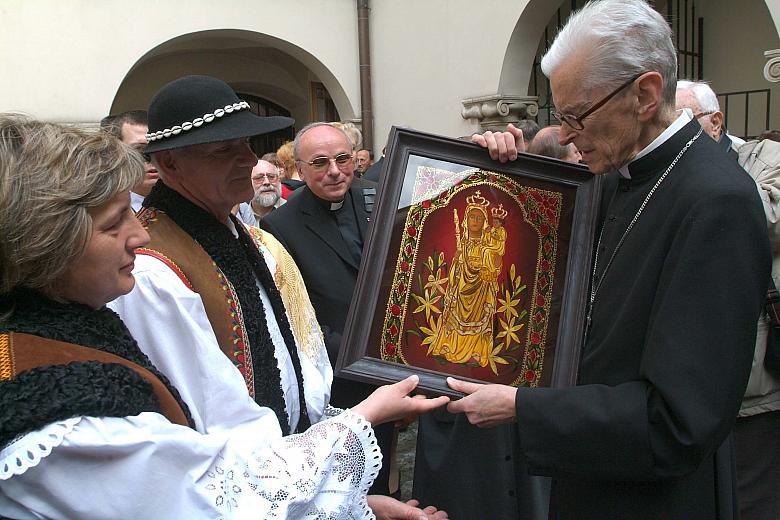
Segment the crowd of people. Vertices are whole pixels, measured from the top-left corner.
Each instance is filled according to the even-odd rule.
[[[767,350],[774,348],[773,321],[763,308],[780,275],[780,144],[772,138],[745,142],[727,133],[715,92],[704,82],[678,80],[676,52],[668,23],[644,0],[596,0],[571,16],[541,61],[554,97],[558,124],[540,128],[527,119],[502,131],[477,133],[470,138],[497,162],[514,161],[530,153],[579,164],[604,179],[593,250],[577,385],[565,388],[520,388],[447,379],[460,398],[414,396],[417,376],[380,387],[333,377],[376,198],[384,154],[375,162],[353,123],[314,122],[299,129],[294,140],[258,158],[247,139],[292,126],[291,118],[255,116],[225,81],[207,76],[185,76],[158,89],[147,109],[105,117],[97,133],[13,114],[0,114],[0,518],[321,518],[441,520],[445,518],[767,520],[780,519],[780,375],[763,363]],[[396,425],[420,418],[413,501],[399,502],[391,469]],[[503,250],[502,219],[490,233],[474,233],[464,214],[463,235]]]

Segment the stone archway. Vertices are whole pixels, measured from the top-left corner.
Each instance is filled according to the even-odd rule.
[[[213,75],[227,81],[237,90],[269,100],[289,110],[300,127],[311,119],[311,83],[320,83],[325,86],[342,119],[352,119],[357,114],[344,89],[333,73],[314,55],[287,41],[264,34],[245,30],[221,29],[184,34],[168,40],[152,48],[136,61],[122,80],[112,103],[111,113],[146,107],[150,98],[161,85],[187,74],[204,74]]]
[[[529,0],[522,12],[512,33],[504,55],[497,95],[471,100],[472,104],[467,106],[483,127],[494,121],[505,122],[535,115],[545,104],[547,97],[544,79],[537,76],[542,90],[531,88],[535,55],[544,36],[545,27],[555,18],[556,10],[569,2],[541,0]],[[708,68],[704,76],[725,91],[764,89],[768,86],[761,78],[777,83],[771,85],[772,99],[776,98],[775,91],[780,88],[780,48],[764,47],[755,41],[758,32],[754,30],[749,39],[727,38],[730,43],[727,47],[734,52],[740,52],[740,59],[724,55],[724,59],[717,59],[713,53],[719,51],[718,57],[725,52],[716,48],[717,44],[710,42],[704,47],[710,49],[708,53]],[[755,20],[755,27],[772,28],[773,33],[780,34],[780,0],[758,0],[751,3],[751,13],[759,13],[758,5],[765,4],[766,9],[759,20]],[[722,16],[724,0],[702,0],[703,7],[709,7],[708,16]],[[733,85],[724,79],[729,74],[743,78],[750,76],[750,81],[741,80],[745,85]],[[771,111],[772,128],[780,124],[780,110],[775,103]],[[734,63],[742,71],[735,75],[732,66],[722,71],[721,63]],[[666,16],[666,2],[662,0],[656,2],[658,9]],[[719,27],[709,35],[722,34],[723,27]],[[765,50],[768,62],[760,60]],[[536,99],[528,94],[538,94],[542,99]],[[565,19],[558,19],[558,24],[565,24]],[[739,45],[751,45],[741,49]]]
[[[779,36],[780,34],[780,0],[765,0],[768,9],[771,17]]]
[[[548,23],[559,8],[558,3],[545,0],[532,0],[525,7],[513,31],[508,45],[504,55],[498,92],[523,90],[527,89],[530,82],[533,64],[540,40]]]
[[[496,130],[505,128],[508,123],[515,123],[522,119],[535,117],[538,111],[536,96],[529,96],[528,91],[534,60],[540,39],[548,22],[559,7],[557,2],[546,0],[529,0],[523,9],[510,37],[503,59],[497,94],[463,100],[463,118],[475,118],[482,129]]]
[[[560,5],[556,2],[551,2],[547,0],[530,0],[524,9],[515,27],[504,55],[498,92],[523,92],[529,83],[534,58],[545,27]],[[764,0],[778,35],[780,36],[780,0]]]
[[[771,82],[780,82],[780,49],[767,49],[764,54],[767,60],[768,60],[764,68],[764,77]],[[765,0],[766,5],[774,24],[775,28],[780,36],[780,0]]]

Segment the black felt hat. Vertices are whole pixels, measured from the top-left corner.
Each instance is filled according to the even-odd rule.
[[[264,134],[288,127],[295,123],[293,119],[279,116],[269,117],[260,117],[250,111],[248,103],[239,99],[230,86],[222,80],[208,76],[194,75],[180,78],[162,87],[151,100],[148,111],[149,131],[147,135],[148,144],[144,152],[148,153],[200,144],[222,141]]]

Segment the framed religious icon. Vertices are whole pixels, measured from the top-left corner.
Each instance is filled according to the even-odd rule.
[[[446,385],[447,376],[478,382],[525,386],[563,386],[574,384],[583,331],[593,239],[600,194],[599,179],[582,166],[528,154],[504,164],[491,160],[485,150],[472,143],[394,127],[390,134],[387,155],[353,301],[347,318],[344,339],[336,368],[338,376],[379,384],[395,382],[413,373],[420,376],[419,390],[430,395],[459,395]]]

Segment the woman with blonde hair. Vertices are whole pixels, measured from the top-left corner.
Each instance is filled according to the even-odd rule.
[[[332,122],[331,125],[345,132],[350,140],[354,153],[362,148],[362,132],[352,121],[342,121],[340,122]]]
[[[135,249],[148,243],[149,236],[131,212],[129,190],[143,178],[143,157],[111,136],[0,113],[0,517],[20,519],[37,518],[121,519],[132,518],[286,518],[331,517],[374,518],[366,503],[366,492],[377,472],[379,458],[371,425],[391,421],[444,404],[446,398],[425,401],[407,397],[417,383],[412,378],[380,389],[357,406],[318,423],[302,434],[283,437],[275,414],[257,406],[256,418],[207,433],[196,430],[186,405],[168,379],[151,364],[117,315],[104,304],[132,290]],[[444,519],[447,515],[427,509],[419,514]]]
[[[286,200],[293,191],[305,185],[305,183],[301,177],[296,165],[294,156],[293,141],[288,141],[279,148],[276,153],[277,160],[281,163],[283,174],[281,182],[282,188],[282,198]]]

